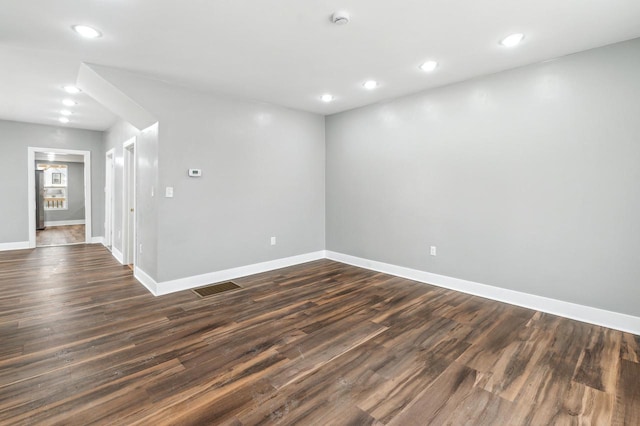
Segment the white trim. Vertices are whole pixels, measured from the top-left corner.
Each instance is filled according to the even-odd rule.
[[[151,292],[157,295],[162,295],[193,288],[213,283],[237,278],[264,272],[308,262],[325,258],[325,251],[319,251],[253,264],[187,277],[158,283],[145,274],[144,278],[147,282],[143,283],[146,287],[156,289]],[[137,266],[134,270],[138,271]]]
[[[89,243],[92,239],[91,208],[91,152],[84,150],[75,150],[55,148],[27,147],[28,160],[27,169],[28,177],[27,181],[28,205],[28,224],[29,248],[36,248],[36,217],[35,213],[36,205],[35,182],[35,153],[38,152],[61,154],[82,155],[84,159],[84,182],[85,214],[85,243]]]
[[[325,258],[332,260],[429,284],[510,304],[548,313],[575,320],[606,327],[630,333],[640,335],[640,317],[615,312],[502,288],[385,263],[325,250],[233,268],[162,282],[158,282],[137,266],[134,275],[152,294],[158,296],[194,288],[212,283],[243,277]],[[122,254],[114,246],[112,255],[122,263]]]
[[[84,157],[84,178],[85,200],[85,241],[89,243],[92,239],[92,207],[91,209],[92,201],[92,193],[91,188],[92,184],[91,175],[91,162],[90,151],[85,151]]]
[[[156,281],[150,276],[140,268],[136,266],[134,269],[134,277],[144,286],[155,296],[158,296],[157,291],[157,287],[158,285]]]
[[[45,221],[45,227],[69,226],[72,225],[85,225],[85,220],[83,219],[81,220],[74,220],[52,221]]]
[[[28,163],[27,167],[28,177],[27,181],[28,185],[27,191],[28,195],[28,222],[29,248],[36,248],[36,211],[35,166],[35,154],[36,150],[34,148],[28,147]]]
[[[115,182],[115,148],[112,148],[105,153],[105,187],[104,191],[105,199],[104,203],[105,209],[104,236],[105,244],[109,249],[113,244],[114,225],[115,207],[114,198]]]
[[[114,246],[112,246],[112,248],[111,252],[114,258],[121,264],[123,264],[123,256],[120,250],[119,250]]]
[[[572,319],[635,334],[640,336],[640,317],[615,312],[535,295],[441,275],[385,263],[366,259],[330,251],[326,251],[326,258],[332,260],[413,280],[502,302],[548,313]]]
[[[104,245],[104,237],[100,236],[98,237],[92,237],[91,244],[100,244]]]
[[[0,251],[4,251],[17,250],[27,249],[31,248],[29,244],[29,241],[24,241],[22,242],[21,242],[0,243]]]

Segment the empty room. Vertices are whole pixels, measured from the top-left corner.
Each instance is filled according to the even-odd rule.
[[[421,1],[333,0],[321,1],[7,0],[0,9],[0,399],[0,425],[640,425],[640,2],[632,0]]]

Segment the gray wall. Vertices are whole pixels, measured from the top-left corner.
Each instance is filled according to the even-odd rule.
[[[122,251],[122,196],[123,174],[123,143],[134,137],[139,136],[139,131],[129,124],[120,120],[104,133],[104,139],[105,153],[111,149],[114,149],[115,158],[114,183],[115,187],[114,200],[114,239],[113,244],[118,250]]]
[[[157,273],[148,266],[142,268],[158,281],[166,281],[320,250],[324,249],[325,206],[324,201],[325,160],[324,153],[324,117],[267,104],[191,91],[117,70],[101,67],[94,67],[102,76],[159,118],[158,134],[149,133],[144,149],[139,150],[138,200],[148,212],[140,219],[139,236],[144,245],[141,262],[156,254]],[[203,177],[191,178],[186,175],[189,168],[203,169]],[[174,187],[174,198],[164,198],[166,186]],[[277,246],[270,246],[270,236],[277,236]],[[156,197],[150,196],[153,187]]]
[[[640,39],[514,70],[327,117],[327,249],[339,252],[538,295],[640,316],[640,187]],[[438,246],[438,256],[429,256],[429,245]]]
[[[136,231],[137,243],[143,245],[143,253],[137,253],[136,266],[139,267],[152,277],[157,277],[157,237],[158,233],[157,224],[158,217],[156,188],[157,188],[158,163],[157,158],[157,125],[141,132],[130,124],[121,119],[105,133],[105,152],[114,148],[115,159],[114,182],[114,237],[113,246],[119,251],[123,252],[122,241],[123,175],[123,144],[132,138],[136,138],[137,161],[136,180],[138,223]],[[154,196],[150,195],[152,187],[154,191]]]
[[[36,147],[87,150],[91,152],[92,166],[92,236],[103,236],[104,198],[103,194],[104,182],[104,152],[101,132],[0,120],[0,148],[3,152],[0,156],[0,168],[2,175],[0,182],[0,192],[3,196],[3,202],[0,208],[0,243],[24,242],[29,240],[28,204],[27,147]]]
[[[168,110],[160,112],[160,187],[174,186],[175,199],[160,198],[159,278],[165,280],[302,254],[324,249],[325,236],[324,197],[324,117],[263,104],[227,99],[218,99],[200,95],[165,92],[160,95],[175,103],[175,111]],[[203,169],[202,178],[189,178],[186,173],[189,168]],[[277,246],[270,246],[270,236],[277,236]]]
[[[67,201],[68,209],[64,210],[45,210],[45,222],[56,221],[85,220],[84,179],[84,164],[75,162],[57,162],[36,160],[34,164],[59,164],[67,166]]]

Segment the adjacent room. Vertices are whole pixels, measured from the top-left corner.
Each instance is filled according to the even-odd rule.
[[[309,2],[290,0],[182,2],[164,0],[8,1],[0,14],[0,193],[0,424],[131,425],[348,425],[639,425],[640,417],[640,1],[462,1],[457,2],[356,0]]]
[[[41,247],[59,245],[85,243],[85,229],[84,156],[70,154],[70,155],[43,152],[37,152],[35,165],[36,183],[35,189],[36,209],[36,246]]]

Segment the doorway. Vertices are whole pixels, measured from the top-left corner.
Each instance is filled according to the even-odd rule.
[[[115,149],[112,149],[106,152],[105,173],[105,240],[104,245],[112,252],[114,225],[114,202],[115,170],[115,163],[114,159],[115,155]]]
[[[29,248],[45,245],[60,245],[74,243],[91,243],[92,239],[91,222],[91,174],[90,151],[50,148],[28,147],[28,204]],[[72,210],[80,213],[84,212],[83,217],[72,219],[65,218],[65,214]],[[75,182],[73,188],[69,185],[72,178]],[[35,174],[38,168],[42,169],[42,173]],[[36,188],[36,183],[43,183],[40,187]],[[71,177],[70,170],[75,170]],[[84,203],[78,201],[83,197]],[[45,230],[38,231],[37,227]]]
[[[128,265],[133,269],[136,263],[136,201],[136,166],[137,162],[136,149],[136,138],[134,137],[127,141],[123,145],[123,205],[123,215],[122,219],[123,229],[122,237],[123,255],[123,264]]]

